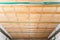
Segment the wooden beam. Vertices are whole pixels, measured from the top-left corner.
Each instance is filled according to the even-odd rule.
[[[57,24],[58,23],[59,25],[60,22],[18,22],[6,21],[0,21],[0,23],[53,23]]]
[[[60,12],[30,12],[30,14],[60,14]],[[9,12],[6,11],[5,13],[8,14],[6,13],[11,14],[17,13],[15,14],[22,14],[20,13],[24,14],[28,14],[28,12],[22,12],[16,11],[18,12],[13,12],[9,11]],[[0,14],[2,14],[5,12],[0,12]]]

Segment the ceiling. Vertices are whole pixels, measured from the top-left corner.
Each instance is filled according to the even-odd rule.
[[[48,38],[49,35],[55,28],[60,22],[60,5],[0,5],[0,25],[1,23],[10,34],[12,37],[13,38],[18,38],[16,39],[23,38]],[[8,0],[10,1],[12,0]],[[18,0],[18,1],[19,1],[20,0]],[[33,0],[33,1],[34,1],[35,0]],[[37,1],[38,0],[36,0],[36,1]]]

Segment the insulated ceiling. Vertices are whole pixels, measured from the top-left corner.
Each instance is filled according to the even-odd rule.
[[[60,5],[0,5],[0,24],[2,24],[5,28],[11,34],[12,38],[17,38],[18,40],[19,38],[47,38],[49,35],[54,29],[57,26],[57,24],[59,24],[60,23]],[[26,1],[26,0],[9,0],[9,1],[16,1],[17,2],[17,1]],[[37,0],[29,0],[29,1],[37,1]],[[8,0],[4,0],[4,1],[8,1]],[[38,1],[41,1],[41,0],[38,0]],[[46,1],[46,0],[43,0],[43,1]],[[1,1],[1,0],[0,0]],[[28,0],[27,0],[28,1]]]

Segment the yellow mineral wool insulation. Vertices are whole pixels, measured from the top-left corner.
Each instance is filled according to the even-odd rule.
[[[56,12],[60,12],[60,7],[57,7]]]
[[[10,14],[7,13],[5,14],[8,19],[8,21],[13,21],[17,22],[17,18],[15,13],[12,14],[8,13]]]
[[[18,21],[21,22],[28,22],[29,18],[29,14],[24,14],[20,13],[22,14],[17,14]]]
[[[60,20],[60,14],[54,14],[53,17],[52,17],[54,22],[59,22]]]
[[[60,22],[60,20],[59,16],[60,14],[16,14],[14,13],[12,14],[8,13],[10,14],[6,13],[7,14],[3,13],[1,14],[0,15],[1,15],[0,18],[0,22],[4,21],[5,22],[9,22],[7,21],[13,22]],[[53,20],[52,21],[52,19],[53,19]],[[57,21],[57,20],[58,20],[59,21]]]
[[[55,7],[43,7],[43,12],[55,12],[57,8]]]
[[[60,7],[55,7],[57,6],[53,7],[46,7],[49,5],[45,6],[25,6],[27,5],[23,6],[19,5],[21,6],[0,6],[0,10],[2,10],[0,12],[4,12],[9,13],[9,12],[14,13],[12,12],[17,13],[34,13],[32,14],[36,13],[41,12],[39,13],[46,12],[60,12],[59,9]]]
[[[40,20],[40,14],[30,14],[29,19],[30,22],[39,22]]]
[[[4,13],[0,14],[0,21],[8,21],[8,20]]]
[[[37,6],[39,7],[31,6],[33,7],[28,7],[30,8],[30,12],[42,12],[43,7]]]

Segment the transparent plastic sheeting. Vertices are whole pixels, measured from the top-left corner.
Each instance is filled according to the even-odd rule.
[[[0,28],[10,37],[11,37],[9,33],[5,30],[3,26],[0,24]]]
[[[60,2],[0,2],[0,4],[60,4]]]
[[[58,24],[54,31],[50,34],[48,38],[50,38],[59,28],[60,30],[60,24]]]

